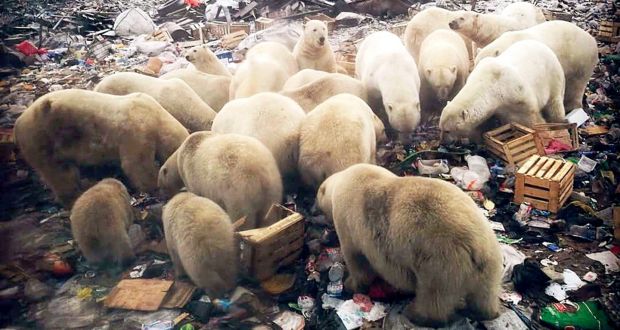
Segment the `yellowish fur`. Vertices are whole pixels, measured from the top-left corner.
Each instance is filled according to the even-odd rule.
[[[132,72],[119,72],[106,77],[95,87],[94,91],[114,95],[124,95],[137,92],[148,94],[154,98],[157,102],[190,131],[209,130],[216,112],[197,95],[186,83],[179,79],[164,80]]]
[[[347,94],[339,94],[325,101],[308,114],[300,129],[300,151],[298,168],[303,182],[308,186],[317,187],[325,178],[350,166],[357,163],[375,163],[376,153],[376,143],[384,133],[382,123],[372,112],[368,105],[355,96]]]
[[[187,130],[151,97],[145,94],[137,93],[121,96],[116,96],[83,90],[71,89],[49,93],[39,98],[17,119],[14,130],[16,139],[22,155],[51,189],[60,202],[69,207],[81,192],[79,166],[93,166],[119,162],[123,171],[134,187],[143,192],[154,192],[156,188],[157,173],[156,160],[163,162],[177,149],[188,135]]]
[[[71,211],[70,219],[73,236],[84,256],[89,263],[96,264],[112,263],[113,265],[120,266],[129,262],[135,257],[127,231],[134,219],[134,214],[130,202],[130,197],[125,187],[120,181],[109,178],[101,181],[83,193],[76,201]]]
[[[313,69],[333,73],[338,72],[338,67],[336,63],[335,57],[328,40],[328,31],[327,26],[324,22],[317,20],[310,20],[304,24],[304,28],[303,33],[292,51],[300,70],[307,69]]]
[[[282,196],[282,182],[276,161],[270,151],[259,141],[255,138],[236,134],[217,134],[210,132],[197,132],[190,135],[181,146],[166,162],[160,169],[158,183],[163,192],[167,194],[176,192],[184,185],[188,191],[210,199],[225,209],[231,219],[235,221],[245,216],[247,220],[241,230],[249,229],[271,225],[273,220],[264,218],[272,204],[281,202]]]
[[[209,74],[231,77],[232,75],[226,67],[217,57],[210,49],[208,45],[200,45],[189,49],[185,55],[187,60],[194,66],[196,70]]]
[[[182,80],[191,87],[198,96],[215,111],[219,112],[224,105],[229,101],[229,89],[231,78],[230,76],[225,76],[209,74],[197,70],[187,69],[178,69],[165,74],[160,77],[162,79],[173,79],[177,78]]]
[[[381,167],[365,164],[357,164],[328,178],[319,188],[317,199],[319,207],[332,216],[349,274],[344,287],[355,292],[364,291],[378,275],[396,288],[406,292],[415,293],[416,298],[405,310],[405,315],[415,323],[426,326],[440,327],[455,319],[458,311],[474,319],[491,319],[499,316],[499,299],[502,265],[502,258],[499,245],[485,217],[470,197],[454,185],[441,180],[418,177],[398,177]]]
[[[195,285],[204,290],[212,298],[221,297],[235,287],[238,266],[237,251],[233,228],[230,218],[223,209],[211,200],[184,191],[178,194],[164,206],[162,216],[165,236],[169,254],[173,262],[177,276],[186,273]]]

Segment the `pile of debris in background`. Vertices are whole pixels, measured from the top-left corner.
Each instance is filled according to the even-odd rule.
[[[382,282],[374,284],[367,295],[344,293],[342,280],[346,272],[335,231],[313,208],[313,193],[287,197],[285,205],[274,210],[282,215],[277,227],[238,233],[247,251],[255,254],[242,256],[247,274],[229,299],[211,299],[187,282],[175,280],[163,238],[160,199],[136,194],[133,203],[138,219],[129,231],[138,259],[130,268],[114,272],[91,269],[74,246],[67,211],[60,209],[32,170],[22,161],[12,139],[12,127],[17,117],[39,96],[51,91],[70,88],[91,89],[102,77],[117,71],[135,71],[155,76],[189,65],[182,53],[189,47],[206,43],[233,72],[246,50],[259,41],[276,40],[293,48],[305,18],[326,20],[330,29],[330,41],[341,65],[353,74],[356,44],[371,31],[388,29],[401,35],[410,16],[430,5],[454,10],[475,8],[482,13],[500,10],[509,2],[496,0],[459,3],[443,0],[423,4],[406,0],[310,0],[200,1],[196,0],[144,1],[59,0],[43,2],[4,1],[0,22],[0,161],[0,290],[0,325],[39,328],[188,329],[249,328],[260,325],[273,329],[343,329],[366,328],[405,329],[416,328],[398,313],[409,299]],[[494,321],[480,323],[462,319],[450,329],[500,329],[556,328],[607,329],[620,327],[619,241],[620,237],[620,54],[620,18],[614,3],[607,1],[543,0],[536,4],[544,9],[548,19],[561,19],[574,22],[599,39],[600,62],[586,92],[587,107],[569,115],[572,125],[530,128],[511,125],[489,132],[486,144],[439,145],[438,127],[421,127],[412,145],[389,144],[379,149],[379,163],[399,174],[424,175],[450,180],[463,187],[488,215],[504,253],[504,313]],[[536,189],[526,180],[545,166],[562,168],[556,187],[533,200],[525,198],[524,189]],[[510,162],[510,139],[530,137],[534,152],[532,158]],[[486,159],[487,172],[461,166],[480,159],[467,155],[478,155]],[[261,259],[261,249],[279,252]],[[482,179],[473,187],[466,174]]]

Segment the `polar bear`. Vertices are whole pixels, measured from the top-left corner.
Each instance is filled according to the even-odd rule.
[[[521,40],[536,40],[545,44],[555,53],[562,67],[565,78],[564,108],[568,111],[582,107],[582,98],[590,78],[598,61],[598,49],[596,39],[573,23],[556,20],[543,23],[524,30],[507,32],[481,50],[476,58],[476,63],[487,57],[496,56],[502,53],[513,44]]]
[[[267,92],[257,94],[247,98],[237,99],[226,104],[216,117],[213,124],[212,131],[216,133],[234,133],[254,137],[263,143],[271,152],[276,160],[281,174],[285,183],[296,174],[299,146],[299,128],[306,115],[304,111],[299,105],[289,98],[275,93]]]
[[[420,81],[421,85],[420,90],[420,100],[423,116],[427,118],[431,115],[440,112],[446,104],[449,101],[458,93],[464,84],[469,74],[469,57],[466,46],[462,39],[457,33],[450,30],[442,29],[433,32],[425,39],[421,46],[419,62]]]
[[[564,76],[561,65],[553,52],[542,43],[532,40],[523,40],[515,43],[499,56],[486,58],[479,62],[470,75],[465,85],[452,101],[443,109],[440,120],[441,132],[460,136],[477,135],[476,128],[494,115],[505,123],[515,122],[531,127],[535,124],[549,122],[564,122]]]
[[[177,191],[184,185],[189,192],[208,198],[220,205],[228,214],[233,222],[245,216],[246,220],[241,230],[270,226],[276,219],[264,219],[272,204],[281,202],[283,191],[282,182],[276,161],[270,151],[257,138],[235,134],[218,134],[207,131],[192,133],[166,162],[159,171],[158,184],[163,193],[169,195]]]
[[[281,94],[292,99],[300,105],[305,112],[310,112],[317,106],[334,95],[345,93],[357,96],[368,103],[368,97],[365,86],[359,80],[343,74],[337,73],[328,73],[322,72],[325,73],[315,80],[295,88],[282,90]],[[299,81],[295,81],[291,83],[287,82],[287,85],[292,86]],[[295,74],[291,79],[297,79]]]
[[[404,42],[409,52],[413,56],[417,63],[419,63],[419,55],[421,46],[426,37],[436,30],[443,29],[450,29],[449,24],[455,17],[455,12],[437,7],[429,7],[416,14],[409,22],[406,27],[404,35]],[[468,51],[469,57],[473,57],[471,39],[461,35]]]
[[[317,79],[325,77],[329,75],[328,72],[312,69],[303,69],[298,72],[289,78],[285,83],[282,88],[282,90],[290,90],[298,88],[304,85],[317,80]]]
[[[357,163],[375,163],[377,141],[383,140],[383,124],[364,101],[352,95],[346,94],[339,94],[328,99],[307,115],[300,128],[299,161],[298,166],[300,175],[304,184],[310,187],[317,187],[325,178],[350,166]]]
[[[205,291],[212,298],[221,297],[235,287],[238,267],[237,251],[233,228],[230,218],[222,208],[209,199],[188,192],[184,192],[176,195],[164,205],[162,217],[168,251],[175,268],[175,275],[187,274],[194,284]]]
[[[538,7],[531,3],[525,2],[516,2],[510,4],[502,10],[500,15],[506,17],[514,19],[517,23],[517,29],[523,29],[531,27],[546,21],[544,14],[541,8]]]
[[[310,20],[304,24],[303,32],[293,50],[293,54],[300,70],[305,69],[313,69],[332,73],[338,71],[334,53],[328,41],[328,31],[327,26],[324,22],[317,20]]]
[[[524,21],[520,21],[512,17],[495,14],[483,14],[464,10],[454,12],[456,17],[448,24],[450,28],[467,37],[474,41],[479,48],[484,47],[506,32],[518,30],[529,27]]]
[[[196,70],[209,74],[231,77],[232,75],[226,67],[217,57],[210,49],[207,45],[200,45],[189,49],[186,53],[186,60],[192,64]]]
[[[281,90],[287,80],[298,71],[298,66],[296,60],[288,49],[283,45],[276,42],[262,42],[251,48],[247,53],[246,59],[238,68],[231,82],[230,89],[230,100],[238,98],[248,97],[261,92],[277,92]]]
[[[130,196],[125,187],[120,181],[108,177],[85,191],[76,201],[71,211],[70,219],[73,236],[84,256],[89,263],[101,265],[109,263],[115,266],[121,266],[127,264],[135,257],[127,231],[134,220],[134,213],[130,203]]]
[[[208,105],[215,111],[219,112],[224,105],[229,101],[229,89],[231,77],[204,73],[200,71],[189,69],[177,69],[161,76],[160,79],[173,79],[177,78],[182,80]]]
[[[55,194],[56,198],[66,207],[70,207],[81,192],[79,166],[95,166],[118,162],[134,188],[144,192],[154,192],[156,188],[158,170],[155,161],[163,162],[178,148],[188,135],[187,130],[151,97],[141,93],[135,93],[124,96],[116,96],[75,89],[69,89],[49,93],[36,100],[16,121],[14,131],[17,144],[23,156]]]
[[[132,72],[121,72],[113,74],[102,79],[100,83],[95,86],[94,91],[114,95],[124,95],[137,92],[148,94],[154,98],[157,102],[190,131],[198,131],[210,129],[212,121],[217,113],[195,93],[188,84],[179,79],[164,80]]]
[[[390,32],[382,31],[373,33],[366,37],[361,44],[356,57],[356,72],[366,89],[371,107],[387,125],[398,132],[401,139],[408,140],[408,136],[413,132],[420,122],[420,102],[419,98],[420,84],[420,79],[416,64],[412,57],[407,51],[399,37]]]
[[[340,242],[349,275],[345,282],[345,288],[354,292],[365,291],[375,278],[379,277],[401,291],[415,293],[415,300],[405,308],[404,314],[416,324],[432,327],[441,327],[457,318],[457,312],[464,311],[467,316],[479,320],[491,319],[499,316],[500,306],[498,296],[501,290],[502,258],[500,247],[486,218],[471,198],[455,185],[438,179],[418,177],[398,177],[377,165],[357,164],[329,177],[320,187],[317,194],[317,204],[326,214],[331,214]]]

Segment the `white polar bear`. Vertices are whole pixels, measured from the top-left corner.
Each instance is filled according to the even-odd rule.
[[[173,79],[177,78],[182,80],[187,84],[199,95],[201,99],[211,107],[214,111],[218,112],[229,100],[229,88],[231,77],[227,76],[208,74],[197,70],[189,69],[178,69],[165,74],[160,77],[162,79]]]
[[[276,42],[262,42],[250,49],[247,53],[246,59],[238,68],[232,80],[230,87],[230,99],[232,100],[237,98],[248,97],[261,92],[277,92],[281,90],[287,80],[298,71],[298,66],[296,60],[288,49],[283,45]]]
[[[503,9],[500,15],[506,17],[516,20],[518,29],[523,29],[531,27],[546,21],[546,19],[543,13],[541,8],[538,7],[531,3],[525,2],[518,2],[507,5],[507,7]]]
[[[436,7],[430,7],[416,14],[408,23],[404,35],[404,42],[409,52],[413,56],[417,63],[419,63],[419,55],[421,46],[426,37],[436,30],[443,29],[450,29],[449,24],[456,16],[455,12]],[[461,36],[467,48],[469,58],[473,57],[472,48],[472,40],[462,35]]]
[[[300,87],[308,83],[315,81],[320,78],[330,75],[328,72],[312,69],[302,69],[287,80],[282,89],[283,90],[292,90]]]
[[[317,106],[331,97],[340,94],[345,93],[357,96],[365,102],[368,102],[368,97],[364,84],[359,80],[343,74],[337,73],[329,73],[321,71],[307,69],[301,71],[288,80],[280,94],[288,97],[298,103],[305,112],[310,112]]]
[[[285,182],[296,173],[299,148],[299,128],[306,115],[303,109],[290,98],[274,93],[268,92],[254,95],[248,98],[237,99],[226,104],[213,121],[212,131],[218,133],[235,133],[254,137],[263,143],[272,153],[277,162],[281,173]]]
[[[563,69],[565,80],[564,108],[567,112],[582,106],[582,98],[590,78],[598,61],[598,49],[596,40],[587,32],[572,23],[556,20],[543,23],[524,30],[507,32],[481,50],[476,58],[476,64],[486,57],[497,56],[502,53],[513,44],[521,40],[534,40],[544,43],[555,53]]]
[[[209,74],[220,75],[231,77],[232,75],[226,67],[217,57],[210,49],[207,45],[200,45],[189,49],[186,53],[186,60],[190,62],[196,70]]]
[[[564,122],[564,76],[561,65],[553,52],[546,46],[538,41],[526,40],[514,44],[498,57],[484,59],[474,68],[465,85],[453,100],[443,109],[440,120],[440,127],[443,133],[455,134],[461,136],[465,136],[476,133],[474,129],[493,116],[497,117],[504,123],[516,122],[530,127],[535,124],[547,122]]]
[[[458,11],[454,12],[456,17],[449,23],[449,27],[474,41],[478,47],[484,47],[496,39],[504,33],[510,31],[520,30],[532,26],[538,20],[536,13],[533,18],[521,20],[519,17],[522,13],[518,12],[519,5],[513,9],[508,7],[508,16],[497,14],[483,14],[470,11]]]
[[[407,51],[399,37],[392,33],[383,31],[373,33],[366,37],[361,44],[356,57],[356,73],[366,88],[368,95],[369,103],[386,125],[388,122],[392,129],[398,131],[400,138],[407,140],[409,134],[413,133],[420,121],[420,102],[419,98],[420,80],[416,64],[413,58]]]
[[[464,84],[469,74],[469,58],[466,46],[462,39],[456,32],[444,29],[440,29],[435,31],[428,36],[422,44],[419,61],[419,66],[421,86],[420,91],[420,99],[423,117],[427,117],[438,112],[445,106],[447,101],[451,100],[460,90]]]
[[[304,30],[293,50],[293,54],[300,69],[313,69],[328,72],[337,72],[337,66],[334,54],[328,41],[328,31],[327,26],[324,22],[317,20],[310,20],[304,24]]]
[[[363,100],[349,94],[339,94],[325,101],[307,115],[300,129],[300,136],[298,169],[302,180],[309,187],[318,187],[323,180],[331,175],[357,163],[375,163],[377,141],[383,140],[384,132],[383,124]]]
[[[103,78],[100,83],[95,86],[94,91],[114,95],[125,95],[138,92],[147,94],[152,97],[167,111],[185,127],[191,131],[209,130],[216,112],[195,93],[188,84],[179,79],[172,79],[168,80],[156,78],[132,72],[119,72]]]

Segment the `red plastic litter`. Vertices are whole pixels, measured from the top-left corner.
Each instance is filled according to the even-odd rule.
[[[18,44],[15,48],[20,52],[27,56],[31,56],[37,54],[43,54],[47,53],[47,49],[43,48],[38,49],[38,48],[34,46],[31,42],[27,41],[22,41],[22,42]]]
[[[370,297],[367,296],[362,294],[354,294],[353,296],[353,300],[360,308],[363,312],[370,312],[373,306],[373,302],[371,301]]]

